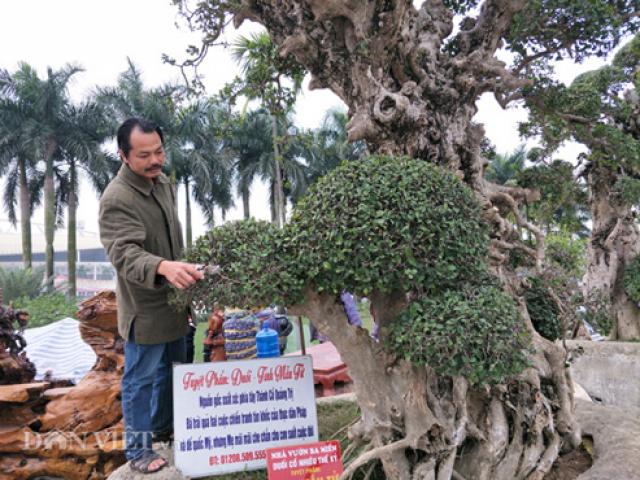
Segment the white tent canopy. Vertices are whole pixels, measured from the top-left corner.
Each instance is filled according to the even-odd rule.
[[[41,380],[50,369],[52,379],[67,379],[77,383],[93,366],[96,360],[96,356],[92,348],[83,341],[80,335],[78,320],[66,318],[42,327],[27,329],[23,335],[27,343],[26,350],[27,356],[36,366],[36,380]]]

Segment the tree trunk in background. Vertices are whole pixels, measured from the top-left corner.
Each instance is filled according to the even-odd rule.
[[[192,244],[192,216],[191,207],[190,190],[190,186],[188,178],[185,178],[184,184],[185,184],[186,209],[186,244],[187,248],[190,248]]]
[[[48,291],[52,291],[54,286],[54,245],[53,247],[56,218],[56,214],[55,195],[53,173],[53,157],[57,144],[54,138],[49,138],[46,143],[45,148],[45,155],[44,159],[45,165],[44,196],[45,224],[45,239],[46,243],[45,252],[45,278]]]
[[[275,183],[272,179],[269,186],[270,190],[270,210],[271,222],[275,224],[277,221],[276,203],[275,196],[276,195],[275,190]]]
[[[31,229],[30,220],[31,222],[31,212],[30,197],[26,169],[26,162],[24,158],[19,158],[18,161],[20,181],[20,214],[22,245],[22,253],[23,265],[25,269],[32,269],[32,252]]]
[[[275,216],[275,222],[281,229],[284,225],[285,213],[283,184],[282,179],[282,168],[280,152],[280,147],[278,139],[277,124],[277,117],[272,114],[271,116],[274,158],[274,177],[275,175],[274,190]]]
[[[67,254],[68,276],[68,296],[73,299],[77,296],[76,264],[77,254],[76,229],[77,223],[76,219],[77,215],[77,173],[74,161],[70,162],[69,166],[70,182],[70,189],[68,203],[68,212],[67,227],[68,231],[67,240]]]
[[[250,196],[249,187],[246,182],[242,181],[241,190],[242,201],[243,207],[243,211],[244,219],[250,219]]]
[[[624,289],[623,280],[625,267],[633,260],[640,250],[640,234],[630,205],[621,205],[612,194],[612,189],[617,177],[610,169],[595,166],[588,178],[590,196],[589,201],[593,224],[591,238],[589,242],[587,268],[584,279],[584,295],[587,302],[594,304],[609,304],[613,323],[610,334],[613,339],[624,340],[640,340],[640,310],[636,304],[628,298]]]

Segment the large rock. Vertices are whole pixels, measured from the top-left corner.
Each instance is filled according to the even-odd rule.
[[[591,398],[606,405],[614,405],[622,407],[640,407],[640,343],[618,342],[567,341],[567,346],[571,353],[571,370],[574,380],[583,387]]]
[[[591,468],[579,476],[577,480],[640,480],[640,409],[623,408],[612,406],[606,406],[576,399],[576,417],[582,429],[583,436],[589,436],[593,438],[594,462]]]

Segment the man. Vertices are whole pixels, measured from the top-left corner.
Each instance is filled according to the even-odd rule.
[[[125,369],[122,381],[122,404],[126,438],[126,455],[133,470],[145,473],[156,472],[167,465],[167,461],[152,450],[152,432],[164,437],[172,432],[173,416],[171,370],[172,362],[185,362],[185,336],[188,332],[188,312],[177,310],[167,302],[170,284],[180,289],[188,287],[204,276],[194,265],[177,261],[181,256],[183,248],[181,229],[176,209],[175,191],[161,170],[164,164],[163,134],[159,127],[150,122],[137,118],[130,118],[119,127],[117,135],[119,155],[123,163],[117,175],[108,186],[100,201],[99,223],[101,240],[117,273],[118,330],[125,340]]]

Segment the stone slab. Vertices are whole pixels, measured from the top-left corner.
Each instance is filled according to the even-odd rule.
[[[595,402],[600,402],[606,405],[614,405],[622,407],[640,407],[640,343],[634,342],[618,342],[606,341],[602,342],[582,341],[567,341],[567,346],[570,351],[571,372],[574,380],[581,386]]]
[[[607,406],[581,400],[576,400],[576,418],[581,427],[583,437],[587,435],[593,437],[594,462],[591,468],[579,476],[577,480],[640,480],[640,408],[622,408],[614,406]]]

